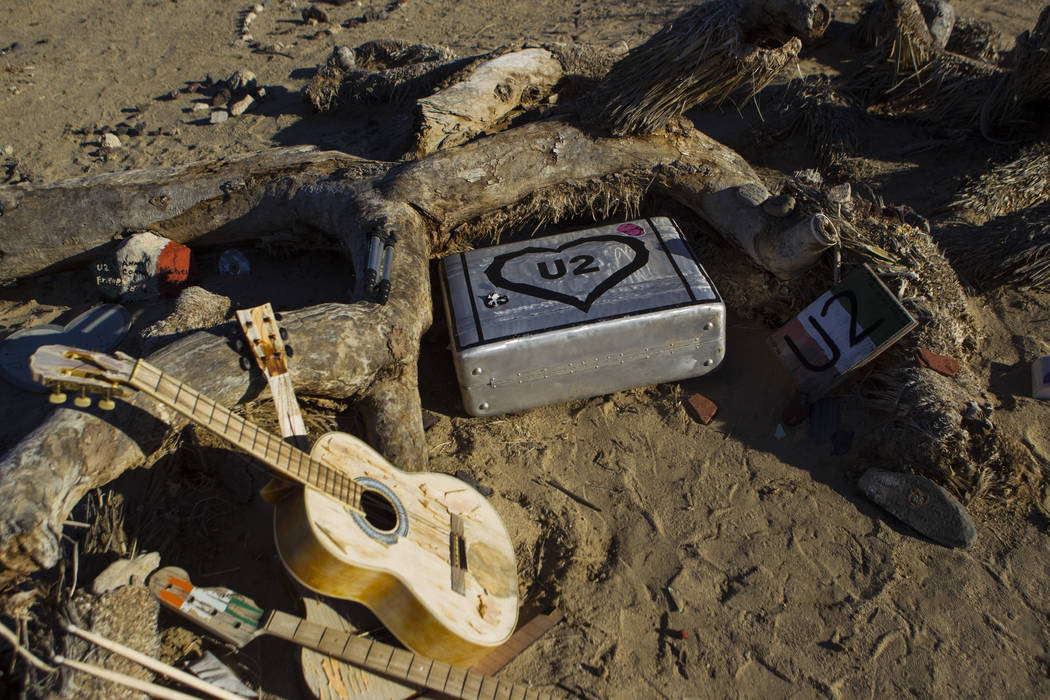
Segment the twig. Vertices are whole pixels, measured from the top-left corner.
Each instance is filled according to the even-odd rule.
[[[99,646],[129,659],[153,671],[161,674],[195,689],[224,700],[244,700],[241,696],[208,683],[196,677],[128,647],[99,635],[80,628],[75,625],[70,624],[65,626],[67,631]]]
[[[56,669],[41,660],[21,645],[16,634],[0,622],[0,636],[4,637],[12,646],[15,651],[22,656],[35,667],[45,672],[50,673],[54,672]]]
[[[598,512],[602,510],[597,506],[569,490],[554,479],[548,479],[547,483],[551,486],[557,489],[575,501]]]
[[[199,700],[197,697],[101,667],[72,660],[60,655],[54,657],[54,662],[124,686],[136,690],[143,692],[153,697],[168,700]],[[239,696],[235,696],[240,700],[245,700]]]

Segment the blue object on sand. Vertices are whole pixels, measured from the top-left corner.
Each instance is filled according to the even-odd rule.
[[[117,346],[131,327],[131,316],[124,307],[114,304],[104,304],[93,308],[81,314],[64,326],[53,324],[43,324],[16,331],[0,342],[0,376],[16,386],[29,391],[46,392],[47,388],[33,380],[29,367],[29,358],[41,346],[53,344],[66,345],[93,351],[108,352]]]

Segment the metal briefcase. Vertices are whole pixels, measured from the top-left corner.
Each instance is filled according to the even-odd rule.
[[[443,258],[441,276],[455,364],[465,410],[475,416],[492,415],[706,374],[719,365],[725,353],[725,306],[709,277],[692,254],[675,222],[662,217],[610,225],[470,251]]]

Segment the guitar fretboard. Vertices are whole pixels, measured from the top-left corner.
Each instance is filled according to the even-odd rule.
[[[348,505],[353,509],[359,510],[362,487],[350,477],[316,459],[278,437],[256,426],[190,387],[139,359],[128,382],[139,390],[182,414],[189,419],[232,443],[290,479],[317,489]]]
[[[299,644],[386,676],[464,700],[494,700],[498,698],[520,698],[524,700],[552,700],[559,695],[520,684],[500,680],[376,641],[351,635],[347,632],[307,621],[280,611],[273,611],[261,631]]]

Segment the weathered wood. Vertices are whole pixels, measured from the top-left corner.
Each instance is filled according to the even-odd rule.
[[[264,180],[262,195],[249,183],[240,196],[207,200],[170,221],[153,222],[181,232],[181,241],[195,244],[238,218],[259,218],[251,203],[269,213],[283,200],[289,209],[281,221],[298,220],[343,242],[362,281],[368,233],[377,229],[397,234],[389,303],[325,304],[285,314],[283,324],[298,340],[294,384],[298,394],[362,399],[374,409],[377,448],[399,468],[413,471],[426,463],[416,371],[420,334],[431,323],[427,240],[447,238],[457,226],[520,203],[562,186],[580,192],[608,181],[648,183],[661,177],[669,181],[684,173],[732,181],[759,181],[747,163],[736,153],[688,126],[671,133],[618,139],[596,138],[569,124],[554,121],[530,124],[391,168],[386,175],[347,182],[330,173],[317,176],[315,162],[284,170],[280,178]],[[60,524],[83,495],[143,461],[178,421],[140,399],[107,417],[61,408],[0,461],[0,558],[7,580],[57,563]],[[256,395],[229,345],[233,324],[190,336],[152,355],[149,361],[221,403],[231,405]],[[90,181],[82,184],[85,201],[103,202],[112,181],[104,181],[96,194]],[[69,240],[79,229],[67,219],[53,225],[55,240]],[[67,244],[63,254],[67,259],[96,246]],[[58,197],[71,197],[73,190],[65,186]],[[4,238],[18,232],[7,227]]]
[[[138,170],[68,179],[46,184],[0,186],[0,280],[9,280],[82,263],[101,255],[117,235],[148,229],[181,243],[222,245],[258,238],[259,232],[291,229],[302,213],[295,208],[301,191],[323,188],[331,179],[345,184],[357,177],[381,174],[390,165],[366,160],[340,152],[318,151],[309,146],[274,149],[217,161],[202,161],[181,166]]]
[[[548,95],[564,74],[560,62],[547,50],[534,48],[503,55],[484,62],[477,66],[468,78],[417,102],[416,109],[416,142],[414,156],[418,158],[440,149],[462,144],[479,135],[494,130],[515,110],[520,110],[523,102],[537,102]]]

